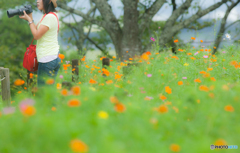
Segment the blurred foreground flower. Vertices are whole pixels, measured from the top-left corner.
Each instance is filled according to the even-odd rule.
[[[164,113],[168,112],[168,107],[164,105],[160,105],[158,109],[156,110],[160,113]]]
[[[99,113],[98,111],[98,117],[102,119],[107,119],[109,115],[108,114],[108,113],[104,111],[100,111]]]
[[[81,103],[78,99],[73,99],[68,101],[68,106],[71,107],[78,107],[82,104]]]
[[[21,110],[22,114],[26,116],[31,116],[35,114],[36,112],[36,110],[34,106],[26,105],[28,106],[23,107]]]
[[[116,103],[118,104],[115,104],[115,111],[119,112],[120,113],[124,112],[126,109],[124,105],[120,103]]]
[[[77,96],[80,95],[81,91],[81,88],[78,86],[73,86],[71,89],[71,90],[74,96],[75,95]]]
[[[180,146],[176,144],[171,144],[170,149],[171,151],[175,152],[179,152],[180,150]]]
[[[20,86],[24,84],[25,82],[25,81],[20,79],[16,79],[14,83],[15,86]]]
[[[70,145],[71,148],[73,152],[77,152],[80,153],[84,152],[88,152],[88,147],[85,143],[78,139],[73,139],[75,140],[71,140]]]
[[[33,105],[35,104],[35,100],[27,98],[28,99],[25,99],[19,103],[19,106],[21,111],[23,115],[27,116],[31,116],[35,114],[36,112],[36,111]]]
[[[6,115],[13,114],[15,111],[15,107],[5,107],[4,109],[3,107],[2,114]]]
[[[228,105],[224,107],[224,110],[229,112],[233,112],[234,110],[234,108],[230,105]]]

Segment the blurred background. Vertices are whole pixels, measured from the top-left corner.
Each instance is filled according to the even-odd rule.
[[[60,52],[68,57],[81,58],[85,55],[87,60],[93,60],[101,56],[106,56],[110,57],[115,56],[120,60],[126,60],[135,55],[139,55],[147,51],[151,51],[152,45],[158,45],[159,51],[168,50],[176,53],[179,48],[186,46],[196,47],[212,49],[213,53],[224,50],[224,46],[234,45],[238,47],[239,41],[239,13],[238,9],[240,9],[239,0],[165,0],[134,0],[130,1],[124,0],[58,0],[58,7],[57,7],[60,23],[60,31],[59,38]],[[26,71],[22,66],[23,57],[27,47],[31,44],[32,36],[28,23],[17,16],[10,18],[7,17],[7,10],[21,8],[25,5],[31,5],[34,10],[33,17],[36,24],[41,20],[43,13],[38,10],[36,6],[36,0],[13,0],[10,2],[6,0],[0,0],[0,67],[10,68],[10,75],[12,84],[17,77],[26,80]],[[172,43],[178,38],[179,43]],[[227,32],[231,37],[226,37]],[[130,53],[125,55],[126,51]]]

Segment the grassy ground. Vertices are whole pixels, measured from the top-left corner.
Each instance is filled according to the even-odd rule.
[[[239,61],[239,51],[231,52],[226,47],[226,53],[221,53],[213,57],[205,50],[186,48],[176,56],[169,53],[156,54],[152,52],[148,61],[142,60],[142,66],[133,68],[130,75],[121,76],[123,64],[112,60],[108,77],[102,77],[100,72],[101,64],[101,59],[84,61],[80,67],[80,80],[75,85],[81,88],[80,95],[73,95],[78,94],[77,87],[75,91],[68,90],[68,96],[59,85],[64,81],[71,81],[71,66],[65,71],[62,66],[57,79],[56,84],[37,91],[34,96],[29,92],[19,87],[20,92],[17,96],[12,98],[12,107],[16,107],[14,113],[6,115],[3,107],[1,108],[0,125],[0,153],[70,153],[74,151],[79,152],[86,150],[90,153],[154,153],[161,152],[166,153],[174,152],[191,153],[216,152],[209,149],[211,144],[218,144],[239,145],[240,141],[239,132],[240,126],[239,122],[240,118],[240,97],[239,93],[240,89],[239,78],[240,71],[238,67]],[[34,105],[30,104],[26,105],[27,110],[18,105],[26,98],[30,98],[35,101]],[[232,150],[222,150],[219,152],[239,152]],[[63,59],[63,64],[69,59]],[[202,58],[206,54],[209,58]],[[200,54],[194,55],[198,50]]]

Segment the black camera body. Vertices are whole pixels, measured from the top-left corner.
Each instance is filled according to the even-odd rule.
[[[24,8],[16,9],[11,9],[7,11],[7,14],[9,18],[10,18],[16,15],[24,15],[24,11],[23,13],[24,10],[27,14],[29,14],[33,12],[31,5],[28,5],[24,6]]]

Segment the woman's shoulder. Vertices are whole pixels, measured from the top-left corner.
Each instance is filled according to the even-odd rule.
[[[46,17],[52,17],[50,18],[55,17],[56,17],[57,14],[57,16],[59,15],[55,12],[51,12],[47,14]]]

